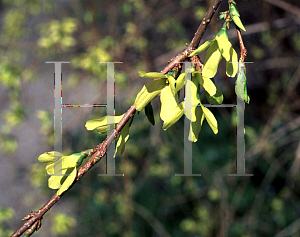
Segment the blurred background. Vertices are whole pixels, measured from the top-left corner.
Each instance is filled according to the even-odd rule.
[[[205,121],[198,140],[193,146],[193,173],[202,177],[179,177],[174,175],[183,173],[183,119],[166,131],[161,130],[162,122],[159,117],[160,103],[158,97],[152,102],[156,123],[153,127],[148,121],[143,111],[136,116],[130,129],[130,137],[124,153],[116,156],[116,173],[124,173],[125,177],[102,177],[97,175],[105,172],[105,158],[89,172],[44,216],[42,228],[33,236],[165,236],[179,237],[184,236],[243,236],[300,236],[300,116],[300,5],[298,0],[236,0],[241,19],[247,31],[241,33],[248,51],[247,68],[248,93],[251,99],[245,110],[246,174],[255,174],[249,177],[228,177],[236,171],[236,111],[232,108],[210,108],[218,120],[219,132],[216,136]],[[0,99],[1,119],[0,152],[1,156],[0,175],[0,236],[8,236],[22,225],[21,219],[31,211],[39,209],[56,191],[48,188],[44,165],[38,162],[37,157],[42,153],[53,150],[54,66],[44,61],[71,61],[62,66],[63,79],[62,84],[64,104],[95,104],[106,103],[106,65],[99,65],[98,61],[124,61],[115,66],[115,80],[116,86],[115,101],[116,115],[124,114],[134,101],[137,94],[149,80],[138,77],[138,69],[160,72],[170,59],[182,51],[191,40],[212,1],[180,0],[130,0],[126,1],[64,0],[0,0]],[[93,131],[87,131],[84,126],[87,120],[104,116],[107,111],[103,108],[63,108],[63,150],[66,155],[94,147],[106,137]],[[225,62],[222,58],[215,80],[224,95],[224,104],[235,104],[234,83],[236,78],[227,78],[225,72]],[[223,20],[217,21],[218,12],[228,10],[228,2],[223,0],[200,43],[213,39],[222,26]],[[234,25],[230,24],[229,38],[238,54],[240,50]],[[200,57],[204,62],[204,52]]]

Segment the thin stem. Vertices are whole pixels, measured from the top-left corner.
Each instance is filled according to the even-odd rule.
[[[241,50],[240,55],[241,55],[240,58],[239,62],[244,62],[245,58],[247,54],[247,51],[244,45],[240,29],[236,26],[237,33],[239,41],[240,49]]]
[[[201,39],[207,28],[207,27],[211,20],[218,7],[222,1],[223,0],[214,0],[204,17],[194,36],[191,42],[185,50],[181,53],[177,55],[175,59],[166,66],[161,72],[161,73],[165,74],[167,73],[175,66],[179,63],[183,61],[199,46],[200,42]]]
[[[92,156],[78,171],[77,176],[71,187],[59,196],[56,194],[41,208],[36,212],[32,213],[30,219],[19,228],[11,237],[16,237],[21,235],[29,228],[34,224],[42,219],[44,214],[49,211],[54,204],[60,200],[60,199],[75,183],[105,155],[107,150],[117,136],[125,125],[134,114],[136,110],[134,103],[123,117],[121,121],[117,125],[114,131],[100,144],[94,149],[95,152]],[[198,47],[201,39],[216,10],[222,1],[223,0],[214,0],[207,12],[196,32],[191,42],[185,50],[180,54],[161,71],[163,74],[167,74],[173,67],[177,65],[188,57],[193,50]]]

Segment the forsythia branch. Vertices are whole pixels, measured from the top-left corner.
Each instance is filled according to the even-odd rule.
[[[91,158],[78,170],[76,178],[72,185],[72,186],[90,169],[105,155],[107,150],[117,136],[125,125],[134,114],[136,110],[134,103],[126,113],[122,119],[117,125],[113,132],[100,144],[95,148],[93,150],[93,154]],[[185,60],[198,46],[203,35],[206,29],[222,0],[214,0],[207,12],[196,32],[191,42],[185,50],[181,53],[162,70],[161,73],[166,74],[173,68],[181,62]],[[28,220],[10,237],[15,237],[20,236],[26,231],[27,236],[31,235],[35,231],[36,231],[40,228],[42,219],[44,214],[49,211],[52,206],[59,201],[61,197],[65,194],[65,192],[60,195],[55,194],[47,203],[36,212],[31,213],[22,220]]]

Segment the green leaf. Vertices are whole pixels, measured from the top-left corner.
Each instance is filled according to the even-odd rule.
[[[72,154],[78,157],[77,158],[76,167],[79,167],[82,163],[84,158],[85,159],[87,156],[88,158],[88,155],[91,150],[86,150],[83,152]]]
[[[196,74],[193,74],[191,82],[191,87],[192,97],[191,95],[192,101],[192,106],[196,106],[200,103],[198,91],[198,84],[199,86],[198,76],[196,76],[201,74],[197,73],[194,73]]]
[[[243,30],[243,31],[247,31],[246,30],[242,23],[240,19],[240,15],[237,10],[235,6],[235,4],[231,3],[230,6],[230,15],[236,26]]]
[[[238,59],[236,51],[231,47],[230,52],[230,58],[228,62],[226,64],[226,73],[228,77],[235,77],[236,73],[237,73],[238,63]]]
[[[59,152],[52,151],[50,152],[46,152],[42,154],[38,157],[38,160],[42,163],[54,162],[54,156],[60,157],[63,155]]]
[[[153,126],[155,125],[155,121],[154,117],[153,110],[151,103],[151,101],[145,108],[145,113],[149,121]]]
[[[244,98],[245,102],[249,104],[250,102],[250,98],[247,93],[246,80],[246,75],[245,77],[245,91]]]
[[[175,85],[176,81],[175,78],[169,75],[167,76],[168,78],[169,84],[172,92],[175,97],[176,92]]]
[[[199,83],[198,81],[197,74],[201,75],[199,73],[195,73],[192,78],[191,85],[191,91],[192,95],[191,98],[192,110],[190,115],[190,113],[186,113],[187,118],[191,121],[194,122],[196,121],[196,117],[195,113],[197,106],[200,102],[200,98],[198,92],[198,87]]]
[[[176,81],[176,85],[175,89],[176,87],[176,92],[178,92],[185,84],[185,73],[181,73],[177,79]]]
[[[246,80],[246,71],[245,64],[240,62],[239,65],[239,69],[236,81],[235,90],[236,94],[239,99],[243,101],[243,100],[247,103],[251,102],[250,101],[250,99],[247,93]]]
[[[160,116],[163,121],[165,121],[169,119],[170,113],[178,104],[178,98],[177,94],[174,96],[169,85],[168,85],[162,90],[160,98],[161,102],[161,107]]]
[[[212,104],[222,104],[223,100],[223,95],[220,89],[217,85],[215,85],[216,87],[216,93],[212,96],[210,96],[210,95],[206,93],[206,97],[209,103]]]
[[[235,5],[237,4],[233,2],[232,1],[229,5],[230,11],[230,16],[233,17],[235,15],[240,16],[239,12],[237,10]]]
[[[202,101],[206,96],[207,94],[209,96],[207,92],[205,90],[201,93],[200,97],[200,101]]]
[[[68,190],[73,183],[77,175],[77,170],[78,169],[74,168],[67,178],[65,180],[58,191],[57,190],[57,195],[59,196],[67,190]]]
[[[235,16],[232,18],[237,27],[238,27],[244,31],[246,31],[246,30],[241,21],[239,16]]]
[[[88,157],[89,150],[79,153],[75,153],[69,156],[61,156],[61,153],[52,151],[53,152],[48,152],[44,153],[39,156],[38,160],[43,163],[48,163],[46,167],[47,175],[51,175],[48,180],[48,184],[49,188],[54,189],[60,189],[57,194],[59,195],[66,190],[67,190],[74,180],[74,171],[75,173],[75,177],[77,173],[77,169],[81,164],[84,158]],[[68,182],[65,184],[63,183]]]
[[[102,119],[98,119],[88,120],[85,125],[85,126],[87,130],[92,130],[97,129],[98,133],[105,133],[107,130],[107,118],[109,117],[109,121],[113,121],[111,120],[114,119],[114,124],[115,124],[119,123],[122,118],[123,118],[124,114],[119,116],[107,116],[100,118]]]
[[[211,46],[211,44],[215,41],[213,40],[209,40],[211,41],[206,41],[205,43],[200,46],[189,55],[189,57],[191,57],[195,55],[197,55],[204,51],[205,50],[210,46]]]
[[[58,160],[53,156],[54,152],[48,152],[48,157],[52,156],[52,157],[51,161],[48,161],[49,165],[48,163],[46,167],[47,174],[52,175],[54,175],[58,173],[61,173],[61,171],[71,168],[80,166],[81,163],[85,155],[81,153],[76,153],[69,156],[63,156]],[[54,170],[54,166],[56,169],[58,170]],[[45,153],[40,156],[40,157],[44,155]],[[58,152],[55,153],[59,154]]]
[[[218,20],[225,19],[223,18],[227,17],[227,13],[225,12],[221,14],[220,14],[218,18]]]
[[[217,90],[215,85],[211,80],[210,78],[207,78],[203,76],[200,74],[196,74],[199,82],[202,87],[206,90],[204,91],[207,91],[210,96],[211,96],[215,95]]]
[[[227,33],[225,34],[221,34],[216,36],[216,39],[218,44],[219,50],[222,56],[223,57],[224,57],[227,62],[226,65],[226,72],[227,76],[232,77],[233,77],[236,75],[237,71],[237,65],[238,59],[236,51],[233,49],[232,45],[229,41],[228,38]]]
[[[206,52],[205,57],[205,65],[204,65],[202,73],[203,77],[210,78],[214,77],[217,72],[217,69],[220,61],[222,57],[220,52],[218,48],[218,44],[216,40],[215,40]]]
[[[136,113],[136,110],[132,116],[131,115],[131,119],[132,120],[128,121],[129,125],[130,128],[132,124]]]
[[[181,118],[184,113],[184,101],[183,101],[174,108],[170,111],[169,115],[164,121],[163,126],[163,130],[166,130],[174,124]]]
[[[213,130],[214,134],[217,134],[218,132],[218,126],[217,121],[211,111],[207,108],[203,106],[202,105],[202,109],[205,117],[208,123],[212,130]]]
[[[223,35],[219,36],[216,37],[216,38],[220,52],[221,52],[222,57],[224,57],[226,61],[230,61],[231,55],[230,50],[232,47],[232,45],[228,39]]]
[[[140,111],[145,108],[146,105],[156,97],[159,96],[162,90],[166,85],[166,79],[159,79],[161,80],[156,80],[144,85],[142,89],[138,94],[135,101],[135,106],[137,111]]]
[[[62,172],[60,176],[56,175],[53,175],[49,177],[48,182],[48,187],[52,189],[57,189],[61,188],[61,187],[63,183],[74,169],[76,170],[75,166],[74,168],[70,168],[68,169],[62,170]],[[67,176],[64,176],[65,175]]]
[[[125,149],[125,145],[127,142],[129,138],[129,126],[131,121],[130,121],[128,121],[123,128],[120,133],[119,136],[117,143],[115,152],[114,157],[115,157],[117,153],[121,152],[121,154],[123,153]],[[132,118],[130,118],[130,120],[134,119]]]
[[[191,123],[191,125],[188,139],[193,142],[196,142],[198,140],[198,136],[201,130],[204,119],[204,115],[203,113],[202,106],[200,107],[196,107],[195,116],[196,114],[196,121]]]
[[[156,79],[167,78],[164,74],[156,72],[151,72],[147,73],[145,70],[141,69],[138,72],[140,77],[142,77],[152,79]]]
[[[226,24],[225,24],[218,33],[219,34],[217,34],[215,39],[217,39],[219,37],[226,38],[228,41],[228,36],[227,31]]]

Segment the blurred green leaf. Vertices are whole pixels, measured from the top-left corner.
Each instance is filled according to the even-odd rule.
[[[13,209],[9,207],[5,207],[7,208],[0,208],[0,223],[2,223],[4,221],[11,220],[13,217],[14,213],[15,213]]]
[[[55,214],[53,218],[53,222],[51,230],[51,232],[54,236],[61,235],[65,235],[70,232],[70,230],[76,226],[76,219],[67,215],[63,213],[59,213],[59,212]]]

